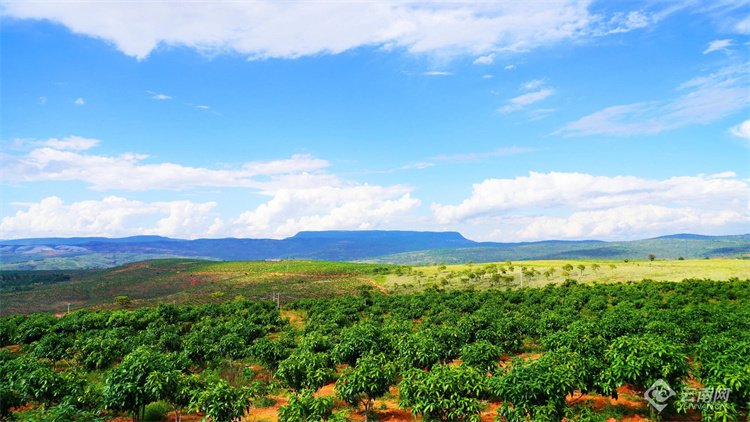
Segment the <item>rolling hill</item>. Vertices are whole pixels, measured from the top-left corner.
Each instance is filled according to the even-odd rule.
[[[474,242],[454,232],[375,231],[322,231],[318,232],[302,232],[285,239],[239,239],[235,238],[186,240],[152,236],[139,236],[123,238],[44,238],[9,240],[0,241],[0,270],[45,270],[105,268],[148,259],[169,258],[185,258],[211,260],[259,260],[288,258],[336,261],[358,261],[406,264],[426,264],[435,262],[458,263],[470,260],[477,262],[540,259],[643,259],[651,253],[665,259],[729,256],[738,257],[750,254],[750,235],[722,236],[708,236],[681,234],[651,239],[625,242],[581,241],[547,241],[514,243]]]

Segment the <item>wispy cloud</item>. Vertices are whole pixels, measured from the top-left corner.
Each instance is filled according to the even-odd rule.
[[[207,110],[211,107],[203,105],[198,105],[195,107],[200,109]]]
[[[725,51],[729,51],[729,47],[734,43],[732,39],[724,39],[722,40],[715,40],[709,43],[707,48],[703,52],[703,54],[707,54],[715,51],[719,51],[723,50]]]
[[[162,100],[167,100],[174,99],[172,98],[174,97],[163,94],[158,93],[151,91],[145,91],[148,93],[152,95],[151,99]]]
[[[512,65],[508,65],[503,68],[506,70],[511,70],[516,68],[516,66],[511,64]]]
[[[532,148],[514,147],[503,147],[494,151],[473,153],[466,153],[447,155],[443,155],[431,157],[432,160],[439,161],[462,162],[475,162],[486,158],[506,156],[530,152],[536,151]]]
[[[474,60],[473,64],[479,64],[488,65],[493,63],[494,61],[495,54],[491,52],[491,54],[483,56],[481,56]]]
[[[449,76],[454,74],[452,72],[438,71],[429,71],[427,72],[423,72],[423,75],[434,76]]]
[[[45,105],[47,101],[47,97],[43,96],[41,98],[40,96],[38,100],[41,105]]]
[[[75,100],[74,104],[79,105],[84,105],[85,103],[83,99],[81,98],[79,98]]]
[[[568,136],[582,136],[599,134],[616,135],[654,134],[666,130],[693,124],[705,124],[735,113],[750,104],[750,98],[747,94],[746,77],[750,65],[743,64],[723,68],[709,75],[694,78],[680,85],[677,89],[686,93],[671,100],[663,101],[642,102],[625,105],[611,106],[569,123],[553,133]]]
[[[509,100],[509,104],[497,110],[503,113],[508,113],[521,110],[532,104],[543,100],[553,94],[554,94],[554,90],[550,88],[545,88],[537,91],[524,94]]]

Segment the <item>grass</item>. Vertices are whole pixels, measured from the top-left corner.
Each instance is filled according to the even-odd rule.
[[[107,269],[71,272],[71,281],[39,286],[29,291],[0,294],[0,316],[15,313],[50,312],[65,312],[69,302],[72,310],[84,307],[113,308],[115,297],[123,295],[130,298],[134,307],[151,305],[159,303],[199,304],[224,302],[238,296],[259,300],[269,300],[274,293],[279,293],[282,303],[301,298],[310,298],[354,293],[364,285],[374,283],[366,275],[385,269],[384,265],[317,261],[250,261],[216,262],[191,259],[166,259],[138,262]]]
[[[550,283],[559,285],[569,278],[585,283],[608,283],[651,279],[659,281],[681,281],[687,278],[726,280],[733,277],[744,279],[750,277],[750,266],[746,260],[724,259],[697,259],[693,260],[648,261],[644,260],[623,262],[623,260],[555,260],[523,261],[523,266],[529,269],[533,268],[541,273],[533,277],[523,276],[523,287],[542,287]],[[411,270],[400,275],[390,274],[379,279],[382,286],[392,293],[409,293],[418,292],[431,287],[437,287],[445,290],[472,288],[479,290],[494,288],[520,288],[520,261],[513,261],[514,271],[510,272],[509,266],[505,263],[458,264],[441,266],[437,265],[411,267]],[[470,278],[469,274],[486,269],[488,265],[505,267],[508,275],[514,275],[513,283],[500,282],[492,284],[489,273],[481,277]],[[573,269],[568,276],[564,275],[562,267],[567,264],[573,265]],[[543,273],[552,267],[554,272],[548,279]],[[584,264],[585,268],[582,272],[576,266]],[[592,270],[592,263],[600,267],[596,270]]]
[[[193,259],[167,259],[132,263],[110,269],[73,271],[69,282],[37,286],[31,291],[0,293],[0,316],[16,313],[48,312],[61,313],[66,311],[69,303],[72,309],[87,307],[113,308],[115,297],[123,295],[130,297],[133,306],[151,306],[158,303],[199,304],[224,302],[239,296],[259,300],[270,300],[275,293],[280,294],[282,303],[302,298],[327,297],[358,292],[365,285],[381,286],[391,293],[415,293],[434,286],[443,289],[461,289],[520,288],[520,264],[514,260],[513,281],[492,282],[488,273],[477,277],[477,273],[491,266],[505,266],[509,276],[510,270],[506,263],[439,265],[397,268],[380,264],[362,264],[320,261],[242,261],[218,262]],[[727,280],[733,277],[747,279],[750,275],[747,260],[719,259],[688,260],[624,261],[620,260],[561,260],[523,261],[523,267],[536,269],[540,274],[524,278],[524,287],[542,287],[550,283],[561,284],[569,277],[585,283],[593,282],[608,283],[648,279],[672,281],[680,281],[686,278],[708,278],[716,280]],[[566,276],[561,268],[568,263],[575,268]],[[551,267],[555,272],[548,278],[542,274]],[[585,266],[582,275],[576,267],[580,264]],[[591,264],[597,264],[600,268],[594,272]]]

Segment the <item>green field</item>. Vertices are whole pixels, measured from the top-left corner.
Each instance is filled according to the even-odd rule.
[[[644,260],[623,262],[623,260],[559,260],[523,261],[522,265],[528,270],[535,269],[539,273],[533,276],[523,275],[523,287],[542,287],[548,284],[560,284],[569,278],[585,283],[610,283],[650,279],[658,281],[681,281],[685,279],[702,279],[727,280],[731,278],[750,279],[750,261],[735,259],[699,259],[693,260],[648,261]],[[390,293],[413,293],[432,287],[449,290],[472,288],[479,290],[494,288],[521,288],[521,261],[513,261],[513,272],[506,263],[438,265],[406,267],[402,274],[391,274],[379,277],[379,281]],[[492,267],[496,267],[501,275],[514,277],[512,283],[508,280],[492,281]],[[562,267],[568,264],[574,268],[566,276]],[[548,278],[544,273],[551,268],[555,269]],[[500,267],[505,267],[506,273],[502,274]],[[593,264],[599,265],[599,269],[592,269]],[[583,273],[577,266],[584,265]]]

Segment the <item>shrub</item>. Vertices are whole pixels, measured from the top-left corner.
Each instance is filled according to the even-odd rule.
[[[162,401],[152,403],[148,404],[145,408],[144,415],[144,421],[161,421],[167,418],[167,414],[169,411],[169,407],[166,403]]]

